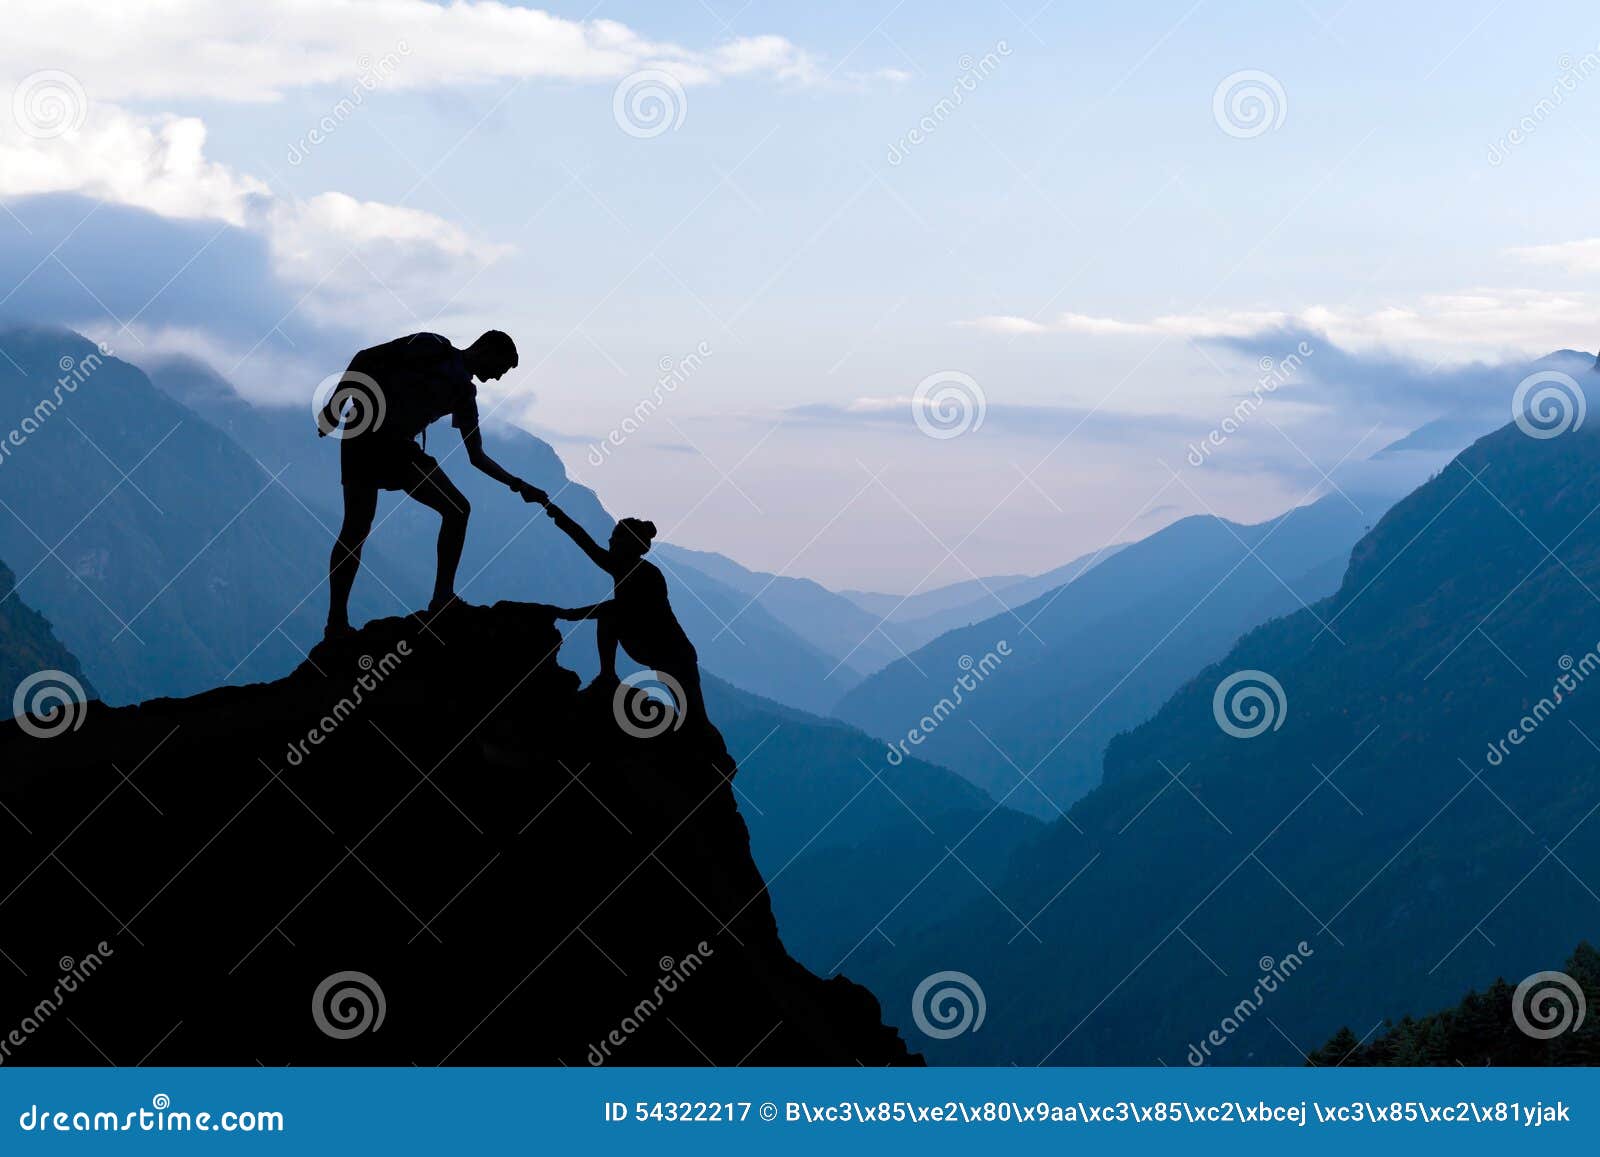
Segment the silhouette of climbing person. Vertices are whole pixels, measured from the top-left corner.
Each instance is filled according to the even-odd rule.
[[[440,514],[436,578],[428,613],[440,612],[455,601],[454,585],[470,512],[469,502],[425,451],[426,427],[447,414],[460,433],[470,464],[530,502],[544,499],[544,492],[503,469],[485,452],[479,425],[474,379],[497,380],[519,363],[513,339],[501,331],[491,329],[462,351],[437,334],[417,333],[357,352],[317,419],[319,437],[334,434],[341,439],[341,477],[345,512],[329,563],[330,604],[325,639],[349,633],[348,601],[360,564],[362,548],[374,520],[379,490],[400,490]]]
[[[707,722],[695,649],[671,609],[666,581],[658,568],[643,559],[657,532],[653,522],[627,517],[616,523],[606,549],[599,546],[592,537],[554,503],[545,498],[539,500],[556,524],[598,566],[614,579],[613,598],[591,606],[557,609],[556,618],[570,620],[595,619],[601,671],[590,687],[615,687],[621,683],[616,673],[616,651],[619,644],[633,660],[658,672],[682,690],[682,700],[675,705],[682,717],[698,726]]]

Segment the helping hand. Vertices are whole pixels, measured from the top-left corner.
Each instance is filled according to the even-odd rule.
[[[521,496],[525,502],[532,503],[536,502],[542,505],[548,504],[548,494],[542,489],[525,482],[521,482],[514,488]]]

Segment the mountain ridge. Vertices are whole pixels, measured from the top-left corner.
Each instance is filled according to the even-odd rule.
[[[4,949],[20,967],[0,981],[0,1001],[30,1009],[62,952],[93,946],[102,966],[70,999],[78,1033],[41,1031],[26,1043],[28,1064],[124,1062],[266,1064],[853,1064],[916,1063],[865,988],[808,973],[785,952],[731,787],[737,770],[709,721],[683,721],[637,700],[577,693],[577,677],[553,662],[560,641],[550,608],[527,603],[375,621],[277,681],[116,708],[90,703],[75,728],[48,740],[0,724],[0,795],[30,829],[0,849],[13,888],[0,901],[5,917]],[[346,1002],[307,1013],[331,989]]]
[[[1600,547],[1590,517],[1600,510],[1600,432],[1587,427],[1540,439],[1509,425],[1475,442],[1436,477],[1396,504],[1356,546],[1338,593],[1245,633],[1220,659],[1191,676],[1154,716],[1107,746],[1104,782],[1015,858],[1016,870],[992,884],[1017,913],[1042,912],[1030,925],[1042,944],[1021,937],[1007,913],[978,904],[892,949],[875,944],[851,961],[852,972],[883,990],[923,974],[933,962],[968,962],[1008,1003],[993,997],[984,1033],[929,1050],[938,1062],[1175,1063],[1247,993],[1258,969],[1298,951],[1306,965],[1273,993],[1268,1014],[1240,1026],[1205,1064],[1297,1063],[1345,1023],[1360,1029],[1456,999],[1485,975],[1523,976],[1557,967],[1600,917],[1591,881],[1600,880],[1600,792],[1591,737],[1600,736],[1600,688],[1581,683],[1600,663]],[[1018,941],[986,961],[971,962],[968,944]],[[1228,687],[1257,687],[1256,699],[1238,698]]]
[[[994,796],[1043,818],[1053,818],[1100,781],[1102,752],[1113,736],[1153,714],[1189,675],[1223,653],[1242,632],[1275,615],[1314,601],[1337,586],[1341,561],[1383,499],[1331,496],[1250,527],[1207,515],[1186,517],[1106,558],[1069,583],[1002,614],[944,635],[864,681],[841,700],[834,714],[893,744],[914,728],[923,733],[919,755],[967,775]],[[1009,650],[999,664],[935,733],[926,725],[950,699],[951,684],[969,664],[992,652],[1002,640]]]

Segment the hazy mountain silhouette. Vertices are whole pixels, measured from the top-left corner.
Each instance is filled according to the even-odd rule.
[[[79,662],[56,637],[48,621],[25,603],[15,590],[15,575],[0,561],[0,717],[9,717],[19,684],[39,672],[60,671],[76,679],[87,697],[94,697],[94,689],[82,672]]]
[[[1104,746],[1113,735],[1150,717],[1173,691],[1252,626],[1322,597],[1335,589],[1351,546],[1386,505],[1380,499],[1334,495],[1268,522],[1246,527],[1209,516],[1187,517],[1105,559],[1069,585],[964,629],[952,631],[865,681],[841,701],[835,714],[893,744],[915,727],[930,733],[914,754],[959,771],[1006,803],[1051,819],[1099,782]],[[945,700],[968,665],[993,652],[1002,640],[1012,652],[933,730],[920,725]]]
[[[4,346],[17,365],[0,374],[0,403],[18,424],[19,444],[10,445],[0,475],[0,555],[15,570],[22,596],[47,618],[108,701],[116,703],[271,677],[293,667],[321,634],[328,538],[316,518],[224,433],[152,385],[141,371],[63,329],[16,328],[3,331]],[[360,593],[360,609],[370,617],[420,605],[373,582]]]
[[[871,615],[872,621],[898,645],[891,660],[920,648],[946,632],[977,623],[1020,606],[1061,587],[1122,550],[1127,544],[1111,544],[1041,574],[996,576],[971,579],[928,590],[902,595],[853,590],[839,592]]]
[[[956,773],[913,759],[893,767],[883,764],[881,744],[857,729],[761,699],[713,677],[704,688],[711,712],[741,767],[736,794],[751,835],[751,852],[766,878],[784,942],[796,959],[822,974],[834,971],[865,937],[883,935],[892,940],[944,917],[952,907],[983,895],[982,879],[1002,877],[1016,848],[1043,830],[1039,821],[998,803]]]
[[[830,666],[837,668],[826,678],[835,700],[859,682],[861,678],[902,654],[897,645],[877,629],[881,621],[850,600],[809,579],[752,571],[721,554],[661,544],[656,553],[667,561],[680,582],[699,591],[708,586],[732,589],[753,609],[759,608],[807,640],[830,658]],[[731,624],[736,631],[742,617]]]
[[[80,728],[44,741],[0,725],[0,791],[29,829],[4,841],[3,951],[16,963],[0,981],[0,1006],[23,1018],[71,963],[99,953],[99,969],[68,996],[60,1017],[40,1025],[12,1059],[29,1063],[300,1064],[573,1064],[605,1060],[628,1064],[880,1064],[913,1061],[867,991],[841,978],[821,981],[785,953],[730,785],[736,769],[713,731],[632,714],[633,733],[621,730],[609,696],[577,695],[578,678],[553,662],[559,640],[549,607],[502,604],[454,611],[422,630],[414,618],[379,620],[273,683],[115,709],[91,706]],[[368,991],[368,1013],[334,997],[355,985]],[[320,988],[327,999],[321,1026],[312,1006]],[[367,1031],[338,1034],[354,1020]]]
[[[1595,364],[1595,355],[1571,349],[1559,350],[1519,367],[1474,366],[1469,376],[1477,388],[1463,393],[1448,410],[1370,455],[1374,461],[1392,458],[1408,453],[1436,454],[1442,451],[1452,456],[1482,437],[1503,425],[1506,414],[1507,393],[1522,376],[1545,370],[1565,373],[1577,378],[1584,378]]]
[[[472,515],[457,583],[458,594],[469,602],[488,603],[537,595],[555,605],[581,605],[603,599],[610,585],[538,508],[523,503],[501,486],[466,467],[457,438],[442,425],[432,450],[472,504]],[[703,667],[759,694],[812,711],[824,711],[856,677],[849,670],[827,677],[837,662],[736,589],[700,575],[685,580],[660,543],[655,552],[671,587],[674,609],[697,646]],[[219,426],[274,471],[283,470],[282,481],[326,523],[324,553],[339,522],[332,505],[339,495],[338,447],[318,442],[307,408],[252,405],[210,367],[187,357],[152,360],[151,379]],[[490,424],[482,430],[487,450],[502,466],[544,490],[584,528],[603,543],[614,521],[592,490],[570,479],[557,452],[537,437],[511,426]],[[432,576],[438,516],[385,494],[367,549],[380,551],[379,574],[386,565],[404,573],[404,589],[421,591],[411,610],[424,605]],[[567,648],[562,660],[587,677],[594,672],[592,624],[578,624],[572,631],[582,643]],[[373,582],[369,577],[357,579],[357,595]]]
[[[1016,858],[1012,876],[994,885],[1043,942],[1017,935],[1017,921],[993,902],[973,904],[937,929],[864,948],[847,966],[881,991],[893,991],[937,968],[966,968],[991,994],[983,1032],[927,1048],[935,1060],[972,1062],[1178,1064],[1251,993],[1263,969],[1306,944],[1312,953],[1207,1063],[1296,1063],[1346,1024],[1359,1035],[1412,1011],[1445,1006],[1487,976],[1520,977],[1561,966],[1573,944],[1593,933],[1600,866],[1600,783],[1594,771],[1600,731],[1600,684],[1581,681],[1600,666],[1600,540],[1591,517],[1600,509],[1600,433],[1592,425],[1543,441],[1509,426],[1475,443],[1435,478],[1394,507],[1356,547],[1339,592],[1321,603],[1261,626],[1185,685],[1149,722],[1109,744],[1103,784]],[[1253,738],[1235,738],[1219,725],[1214,699],[1225,678],[1246,671],[1268,672],[1283,689],[1270,726]],[[1563,675],[1576,684],[1555,704],[1543,703]]]
[[[702,581],[727,585],[828,654],[835,668],[826,679],[836,701],[867,676],[924,645],[941,634],[1021,604],[1065,584],[1121,547],[1111,547],[1038,576],[1008,576],[992,580],[978,579],[910,596],[831,591],[812,580],[752,571],[720,554],[668,546],[664,552],[682,582],[694,588]]]

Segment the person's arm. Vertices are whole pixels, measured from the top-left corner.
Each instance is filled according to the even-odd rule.
[[[547,496],[543,490],[528,483],[507,471],[492,459],[484,448],[480,428],[474,423],[469,427],[462,429],[462,436],[470,464],[479,470],[522,496],[525,502],[543,501]]]
[[[556,613],[556,619],[579,621],[595,617],[612,605],[613,600],[607,600],[600,603],[582,607],[558,609]]]
[[[559,507],[545,500],[545,508],[555,523],[596,565],[609,574],[613,572],[612,560],[608,551],[598,545],[585,529],[574,521]]]

